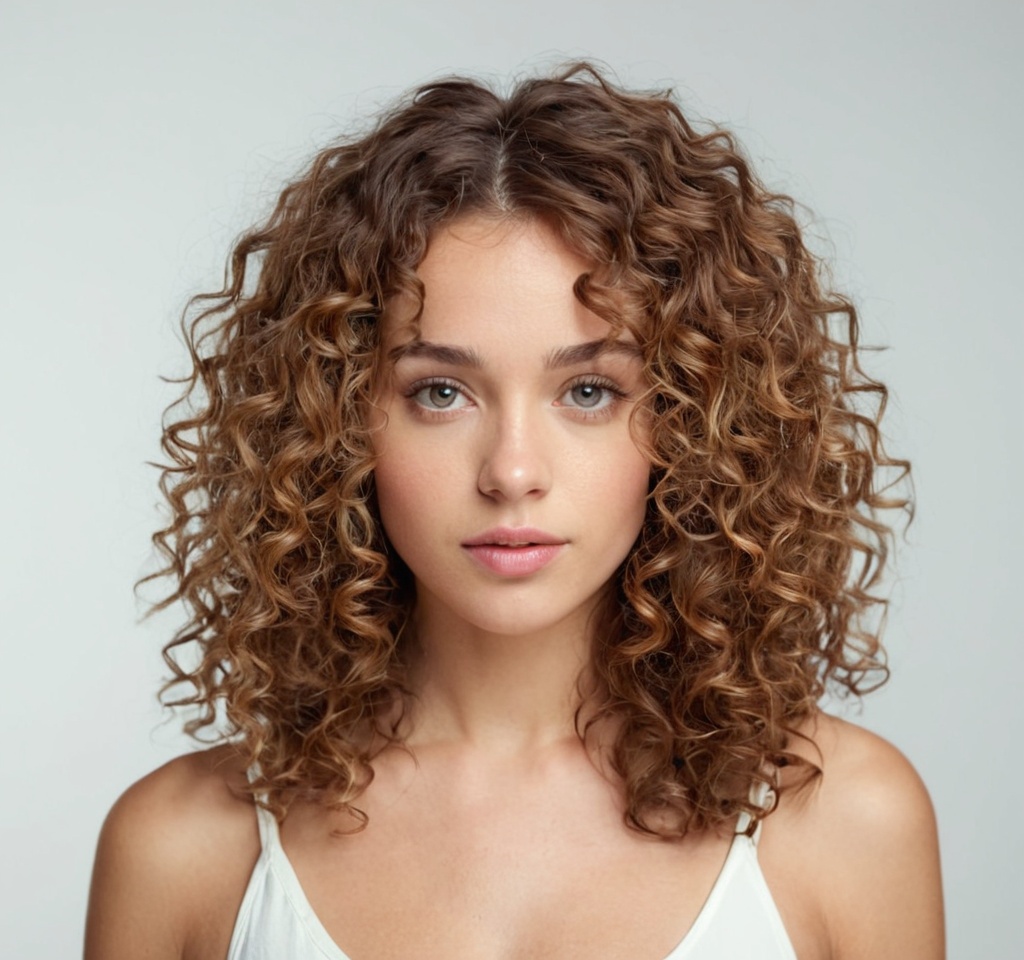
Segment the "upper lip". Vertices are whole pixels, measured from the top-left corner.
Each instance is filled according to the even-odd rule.
[[[538,529],[529,527],[497,527],[486,531],[463,542],[463,546],[495,545],[500,546],[533,545],[554,545],[566,543],[564,539]]]

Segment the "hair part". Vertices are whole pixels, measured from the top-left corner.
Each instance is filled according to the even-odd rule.
[[[164,690],[188,688],[169,703],[199,709],[187,732],[219,728],[260,771],[251,788],[281,817],[295,797],[315,798],[362,816],[354,803],[372,778],[374,751],[399,740],[395,706],[407,701],[402,633],[413,599],[409,573],[385,540],[375,506],[369,410],[386,367],[380,318],[396,296],[424,297],[416,271],[437,228],[467,214],[543,219],[570,248],[595,266],[575,283],[576,298],[619,330],[627,327],[643,350],[648,380],[642,401],[653,473],[645,525],[598,622],[592,664],[600,685],[589,724],[614,717],[618,731],[610,761],[625,784],[625,817],[635,829],[671,837],[724,823],[743,811],[760,818],[749,789],[790,759],[789,739],[827,689],[860,695],[887,676],[874,615],[886,604],[876,593],[892,536],[879,511],[908,506],[891,488],[910,468],[885,452],[879,426],[888,392],[859,366],[856,311],[848,299],[824,289],[819,264],[803,243],[790,199],[761,185],[727,131],[695,131],[669,93],[637,94],[619,90],[588,64],[573,64],[554,77],[525,79],[504,98],[470,78],[428,83],[383,116],[369,134],[325,148],[282,193],[269,220],[237,241],[223,289],[192,299],[200,312],[186,327],[193,369],[164,427],[162,489],[172,509],[172,522],[153,537],[175,586],[158,608],[183,600],[191,616],[163,651],[172,676]],[[194,669],[179,665],[177,651],[193,644],[201,655]]]

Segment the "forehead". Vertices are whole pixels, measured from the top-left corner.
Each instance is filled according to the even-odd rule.
[[[609,337],[612,331],[608,322],[584,306],[573,293],[574,283],[593,266],[569,247],[543,221],[498,219],[467,215],[437,230],[416,272],[424,287],[422,311],[417,321],[413,297],[398,297],[388,310],[387,329],[390,347],[416,339],[517,351],[530,344],[544,348]]]

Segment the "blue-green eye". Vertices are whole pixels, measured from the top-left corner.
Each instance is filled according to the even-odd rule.
[[[418,405],[429,411],[439,411],[456,409],[462,406],[466,399],[460,387],[454,384],[443,381],[436,381],[415,386],[407,395]]]
[[[420,392],[425,393],[429,401],[430,405],[440,408],[446,408],[452,405],[458,397],[458,391],[456,388],[446,384],[435,384]]]
[[[606,388],[594,383],[582,383],[572,387],[569,391],[575,405],[583,408],[590,409],[601,406],[609,392]]]
[[[620,399],[624,396],[623,392],[611,382],[592,378],[579,380],[569,385],[560,399],[560,404],[590,414],[607,412]]]

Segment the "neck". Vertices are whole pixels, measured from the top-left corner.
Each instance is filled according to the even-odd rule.
[[[586,668],[590,658],[588,619],[584,615],[530,634],[492,634],[421,603],[414,616],[415,650],[410,666],[410,683],[415,697],[410,711],[411,731],[406,741],[412,746],[439,743],[485,749],[496,754],[531,753],[576,738],[575,715],[588,679]]]

